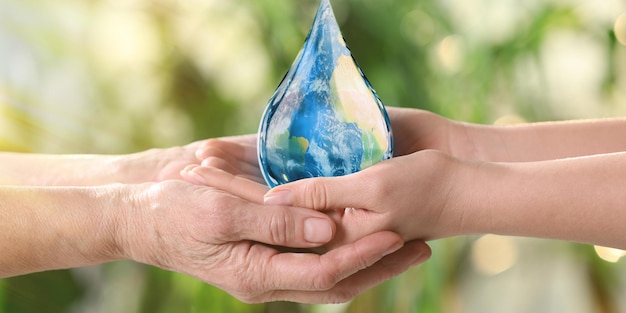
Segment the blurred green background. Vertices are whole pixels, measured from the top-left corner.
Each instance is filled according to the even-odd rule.
[[[55,153],[128,153],[152,147],[179,145],[201,138],[255,132],[267,100],[299,51],[318,4],[315,0],[4,0],[0,2],[0,146],[2,150]],[[626,3],[621,0],[584,1],[568,0],[334,0],[333,5],[345,37],[361,67],[386,105],[416,107],[466,122],[503,124],[549,120],[624,116],[626,112]],[[318,312],[626,312],[626,271],[621,250],[559,242],[487,235],[432,241],[433,259],[343,305],[302,305],[282,302],[256,305],[243,304],[218,289],[191,278],[130,262],[120,262],[66,271],[55,271],[0,280],[0,312]]]

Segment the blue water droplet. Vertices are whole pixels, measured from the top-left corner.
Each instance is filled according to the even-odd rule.
[[[393,146],[391,127],[385,108],[352,56],[344,40],[328,0],[322,0],[309,33],[299,54],[268,103],[259,128],[258,149],[260,167],[267,183],[271,187],[305,178],[324,176],[340,176],[356,172],[383,160],[391,158]]]

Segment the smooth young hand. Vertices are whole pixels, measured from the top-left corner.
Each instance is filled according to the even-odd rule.
[[[264,195],[265,204],[307,207],[322,211],[331,210],[339,231],[335,240],[348,242],[372,231],[389,230],[402,235],[405,240],[418,239],[432,239],[461,235],[490,233],[504,235],[556,239],[626,249],[626,232],[622,224],[626,217],[626,194],[622,191],[626,181],[626,152],[599,154],[590,156],[533,162],[499,163],[460,160],[438,151],[424,150],[412,154],[384,161],[357,173],[339,177],[305,179],[276,187]]]
[[[626,118],[529,123],[501,126],[466,123],[447,119],[430,112],[416,109],[387,107],[393,130],[396,157],[427,149],[439,150],[460,159],[490,162],[532,162],[626,151],[626,143],[622,135],[626,130]]]

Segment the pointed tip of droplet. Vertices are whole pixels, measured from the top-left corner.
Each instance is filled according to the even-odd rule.
[[[320,3],[320,7],[331,7],[330,0],[321,0]]]
[[[316,25],[320,23],[327,26],[334,25],[338,28],[338,25],[331,5],[329,0],[321,0],[314,20],[312,25]]]
[[[346,49],[347,47],[342,35],[340,28],[331,5],[330,0],[320,0],[320,4],[314,19],[307,39],[314,39],[311,41],[326,40],[335,41],[341,45],[342,49]],[[342,53],[350,54],[349,51],[342,51]]]

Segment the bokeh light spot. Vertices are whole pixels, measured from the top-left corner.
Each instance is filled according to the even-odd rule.
[[[614,26],[614,32],[617,39],[621,44],[626,46],[626,13],[622,13],[617,19]]]
[[[455,73],[459,71],[462,66],[463,62],[464,49],[463,42],[461,37],[457,35],[450,35],[442,39],[437,48],[437,55],[438,59],[444,70],[450,73]]]
[[[615,248],[606,247],[602,246],[597,246],[597,244],[594,248],[594,249],[599,258],[608,262],[615,263],[619,261],[622,257],[626,255],[626,251]]]
[[[471,252],[471,259],[475,270],[486,275],[495,275],[503,272],[514,266],[517,261],[519,252],[515,243],[509,238],[504,236],[490,235],[484,235],[473,244]]]

